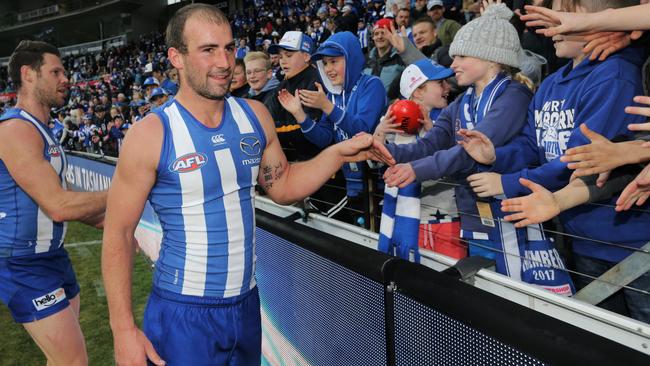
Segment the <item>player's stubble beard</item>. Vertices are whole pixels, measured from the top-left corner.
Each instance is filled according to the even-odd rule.
[[[40,104],[48,106],[50,108],[56,107],[56,108],[60,107],[64,105],[69,94],[69,89],[65,88],[66,92],[63,97],[58,96],[58,92],[62,87],[58,85],[56,89],[50,91],[49,88],[43,87],[43,81],[39,81],[35,87],[34,92],[35,97]]]
[[[229,91],[230,85],[232,81],[232,68],[226,69],[219,69],[215,71],[210,71],[203,79],[198,73],[188,70],[187,77],[188,86],[193,89],[198,94],[206,99],[215,100],[224,100]],[[222,86],[216,86],[210,89],[209,82],[209,78],[213,75],[217,75],[220,74],[227,74],[228,78],[227,83]],[[215,89],[221,89],[219,90],[213,90]]]

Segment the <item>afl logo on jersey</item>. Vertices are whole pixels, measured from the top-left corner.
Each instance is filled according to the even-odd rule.
[[[261,144],[258,138],[254,136],[243,137],[240,141],[240,148],[243,153],[249,156],[256,156],[260,155],[261,151]]]
[[[59,147],[54,145],[50,145],[48,149],[48,155],[52,157],[57,157],[61,156],[61,151]]]
[[[194,152],[182,156],[178,158],[168,167],[171,172],[181,173],[185,173],[193,171],[199,169],[207,163],[207,156],[201,153]]]

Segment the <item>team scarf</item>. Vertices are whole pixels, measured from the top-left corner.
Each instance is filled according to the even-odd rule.
[[[529,225],[524,228],[515,228],[513,224],[502,220],[505,215],[501,210],[500,200],[495,200],[491,205],[492,211],[498,219],[497,224],[490,234],[490,239],[500,243],[500,247],[495,256],[496,266],[496,271],[515,279],[540,287],[557,294],[571,297],[576,290],[562,258],[556,249],[553,240],[545,235],[544,227],[540,224]]]
[[[420,218],[420,202],[421,184],[414,182],[403,188],[393,187],[386,187],[384,191],[383,207],[380,226],[380,232],[378,246],[378,250],[401,258],[419,263],[420,257],[418,246],[418,242]],[[394,144],[401,144],[410,143],[416,141],[416,135],[397,135]]]
[[[472,131],[481,121],[491,108],[493,103],[506,89],[511,82],[511,78],[502,73],[495,76],[486,86],[481,94],[477,96],[476,91],[474,86],[469,87],[462,97],[460,104],[461,111],[460,116],[462,127]]]
[[[492,242],[499,244],[495,257],[496,263],[496,271],[515,279],[541,287],[558,294],[570,296],[574,293],[575,288],[560,256],[555,248],[551,239],[546,237],[542,225],[531,225],[525,228],[516,229],[513,224],[503,220],[504,214],[500,208],[501,196],[490,200],[491,211],[497,220],[486,220],[493,223],[494,227],[490,231],[489,237]],[[472,130],[479,124],[491,108],[492,104],[505,90],[511,81],[510,77],[499,73],[484,89],[480,96],[476,96],[475,87],[470,87],[462,97],[460,119],[463,128]]]

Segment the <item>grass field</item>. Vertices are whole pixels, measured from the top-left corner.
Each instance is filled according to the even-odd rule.
[[[66,239],[67,249],[73,263],[81,289],[81,305],[80,320],[82,329],[85,336],[90,365],[114,365],[113,357],[112,338],[109,326],[107,304],[101,277],[100,261],[101,257],[101,231],[78,223],[70,223]],[[0,345],[0,365],[31,365],[45,365],[45,358],[21,325],[14,322],[8,310],[4,305],[0,303],[0,334],[2,341]],[[133,306],[137,321],[141,322],[144,308],[151,285],[151,268],[142,256],[137,256],[134,264]]]

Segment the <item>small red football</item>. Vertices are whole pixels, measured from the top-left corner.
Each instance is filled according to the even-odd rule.
[[[399,100],[391,105],[390,110],[395,118],[395,122],[399,124],[400,129],[409,134],[417,134],[418,131],[421,125],[420,121],[423,117],[421,110],[417,103],[410,100]]]

